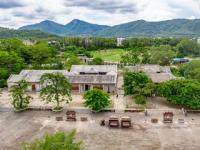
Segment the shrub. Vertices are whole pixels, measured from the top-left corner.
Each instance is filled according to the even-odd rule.
[[[42,138],[41,139],[37,139],[30,143],[24,143],[23,146],[22,150],[83,150],[83,148],[81,146],[81,142],[77,142],[75,141],[76,131],[74,130],[68,133],[67,134],[62,132],[58,132],[52,135],[47,134]]]

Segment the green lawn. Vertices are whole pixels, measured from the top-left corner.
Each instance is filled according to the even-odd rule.
[[[126,52],[122,49],[109,49],[111,50],[107,50],[95,51],[91,52],[91,53],[95,59],[95,57],[99,57],[106,61],[119,62],[121,60],[121,56]]]

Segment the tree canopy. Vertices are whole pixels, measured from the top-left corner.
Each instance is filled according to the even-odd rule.
[[[67,78],[63,75],[58,73],[57,74],[53,74],[47,73],[48,74],[44,74],[41,78],[40,81],[42,88],[40,92],[40,95],[44,101],[48,102],[46,103],[52,102],[56,102],[56,107],[52,110],[57,111],[61,111],[62,109],[62,107],[60,105],[60,103],[64,101],[67,103],[68,103],[72,100],[71,95],[71,87],[70,83],[69,83]]]
[[[86,106],[92,109],[93,110],[98,112],[109,106],[111,102],[109,98],[109,95],[103,91],[98,89],[92,89],[94,90],[90,90],[86,92],[85,93],[83,98],[85,99],[85,103],[84,101],[85,106]]]
[[[104,63],[103,59],[98,57],[95,58],[88,64],[93,65],[103,65]]]
[[[160,95],[166,97],[167,99],[170,103],[185,107],[193,109],[199,109],[200,107],[200,82],[199,82],[196,80],[188,80],[181,79],[183,80],[171,80],[161,84],[162,85],[158,86],[157,90]]]
[[[180,42],[177,46],[179,54],[180,55],[185,56],[190,55],[199,56],[200,54],[200,45],[194,40],[184,39],[180,41]]]
[[[124,87],[125,95],[130,95],[135,94],[139,91],[138,90],[145,87],[147,83],[148,83],[152,80],[149,79],[145,73],[141,72],[126,72],[124,75]]]
[[[178,69],[179,69],[179,73],[182,74],[180,75],[188,79],[196,79],[200,81],[200,60],[194,60],[190,62],[185,64],[180,65]]]
[[[125,54],[121,56],[121,63],[126,65],[130,64],[134,64],[134,65],[140,62],[139,56],[137,51],[134,51],[132,50],[125,53]]]
[[[12,104],[15,110],[15,111],[19,111],[19,112],[24,110],[28,108],[28,104],[29,104],[31,99],[33,98],[31,97],[30,96],[26,94],[26,91],[28,87],[28,83],[24,80],[22,80],[20,81],[15,85],[12,86],[10,91],[12,96]]]

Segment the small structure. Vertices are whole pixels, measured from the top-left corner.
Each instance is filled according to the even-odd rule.
[[[199,45],[200,43],[200,37],[198,37],[197,42]]]
[[[180,64],[189,62],[189,59],[185,58],[174,58],[172,62],[174,64]]]
[[[178,119],[178,123],[180,124],[184,124],[185,122],[185,120],[183,119]]]
[[[94,58],[90,58],[83,54],[78,54],[77,56],[82,63],[87,63],[92,61],[93,59]]]
[[[164,112],[163,115],[163,122],[166,123],[172,123],[173,121],[173,112]]]
[[[158,119],[156,118],[152,118],[151,121],[153,123],[158,123]]]
[[[56,117],[56,121],[63,121],[63,117]]]
[[[89,120],[88,119],[87,117],[86,117],[81,117],[80,120],[84,122]]]
[[[119,126],[119,121],[118,117],[112,116],[109,118],[109,127],[111,127],[118,128]]]
[[[74,111],[67,111],[66,113],[67,117],[67,121],[76,121],[76,112]]]
[[[121,127],[124,128],[130,128],[132,126],[131,122],[131,118],[129,117],[122,117],[121,120]]]

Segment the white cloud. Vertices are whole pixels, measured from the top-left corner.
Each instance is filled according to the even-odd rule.
[[[0,0],[0,26],[16,28],[23,25],[35,23],[42,21],[47,19],[55,21],[59,23],[65,24],[74,19],[80,19],[94,23],[112,25],[123,23],[140,19],[151,21],[156,21],[172,19],[177,18],[186,18],[190,19],[199,18],[200,14],[200,0],[142,0],[93,0],[95,1],[87,0],[29,0]]]

